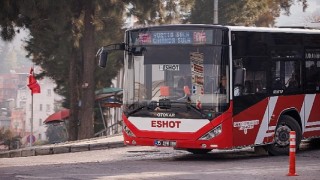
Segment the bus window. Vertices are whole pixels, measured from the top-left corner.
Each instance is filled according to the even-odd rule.
[[[301,80],[300,65],[300,61],[286,61],[285,64],[285,83],[286,93],[298,93],[301,89]]]
[[[247,58],[242,61],[242,65],[245,70],[246,68],[246,74],[243,87],[242,86],[242,91],[239,95],[244,95],[257,94],[266,93],[267,89],[266,82],[266,71],[264,67],[266,67],[267,60],[264,58]]]
[[[310,92],[319,91],[320,91],[320,61],[306,61],[306,90]]]
[[[295,93],[299,92],[301,88],[300,83],[301,79],[300,66],[300,62],[299,60],[291,61],[284,60],[274,61],[273,65],[272,66],[272,94],[276,94],[291,93]]]

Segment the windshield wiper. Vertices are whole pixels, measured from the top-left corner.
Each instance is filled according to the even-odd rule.
[[[132,110],[127,112],[126,115],[129,116],[141,110],[147,106],[140,106]]]
[[[199,109],[193,105],[191,104],[191,100],[190,102],[188,97],[188,101],[172,101],[171,104],[185,104],[188,110],[190,110],[190,109],[197,113],[198,114],[203,118],[208,118],[206,114],[205,114]]]
[[[128,116],[129,116],[143,109],[148,107],[148,103],[146,102],[136,102],[134,103],[133,103],[129,105],[127,110],[125,111],[127,112],[123,112]],[[133,110],[130,110],[131,109]]]
[[[161,106],[158,106],[158,102],[156,101],[152,101],[150,102],[134,103],[130,105],[129,105],[128,109],[131,109],[132,106],[133,108],[130,112],[129,110],[126,112],[124,113],[128,116],[129,116],[145,108],[146,108],[150,111],[151,110],[157,109],[156,108]]]
[[[139,106],[130,111],[128,111],[125,113],[128,117],[129,116],[145,108],[152,111],[153,110],[157,108],[164,109],[170,109],[172,108],[172,104],[181,104],[186,105],[187,110],[191,110],[198,114],[203,118],[207,118],[209,117],[200,110],[202,109],[199,109],[193,105],[192,104],[190,98],[188,98],[187,101],[171,101],[168,99],[160,99],[158,103],[157,101],[152,101],[148,103],[145,103],[141,105],[137,104]],[[129,106],[135,106],[135,104],[133,104]]]

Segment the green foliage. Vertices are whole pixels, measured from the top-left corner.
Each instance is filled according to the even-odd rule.
[[[21,21],[18,21],[19,17],[19,10],[18,3],[14,1],[8,0],[1,0],[0,3],[0,22],[1,32],[0,32],[2,39],[9,41],[10,41],[14,38],[15,34],[15,26]]]
[[[6,129],[2,127],[0,129],[0,145],[5,145],[9,150],[14,149],[18,149],[16,148],[20,147],[21,143],[21,137],[19,136],[14,136],[12,132],[8,129]]]
[[[190,13],[190,10],[194,2],[194,0],[178,0],[180,1],[174,0],[150,0],[146,1],[142,0],[132,0],[128,2],[133,6],[129,6],[127,15],[132,15],[136,17],[138,21],[137,24],[140,25],[166,24],[172,24],[181,23],[185,17],[186,15]]]
[[[90,124],[93,112],[90,107],[94,107],[94,92],[97,81],[100,88],[111,85],[111,80],[117,73],[122,64],[117,61],[123,56],[112,55],[110,63],[107,75],[100,75],[104,72],[100,70],[95,74],[97,66],[94,55],[97,49],[103,45],[116,42],[121,42],[123,37],[123,32],[118,30],[122,28],[122,16],[125,4],[121,2],[111,1],[88,1],[80,0],[62,1],[64,0],[50,1],[49,0],[9,1],[5,0],[0,3],[5,10],[0,12],[0,21],[3,33],[2,38],[10,41],[15,33],[7,30],[11,28],[17,26],[21,28],[27,28],[30,32],[31,37],[27,41],[26,50],[28,51],[28,55],[34,63],[42,68],[42,73],[37,75],[37,79],[44,76],[51,77],[57,84],[56,92],[66,97],[69,102],[64,104],[74,108],[78,101],[82,101],[83,107],[82,113],[79,117],[83,119],[81,128],[86,129],[90,132],[91,127]],[[84,82],[89,82],[90,86],[85,89],[81,88]],[[71,122],[73,123],[72,131],[77,128],[74,124],[79,119],[75,118]],[[74,114],[78,114],[77,109],[73,109]],[[93,41],[89,38],[96,37]],[[5,18],[9,14],[10,19]],[[69,99],[70,95],[75,96]],[[85,135],[85,132],[80,133]]]
[[[25,27],[29,29],[32,38],[27,40],[26,47],[28,55],[36,65],[40,65],[44,69],[42,73],[37,75],[37,79],[45,76],[50,77],[55,80],[58,86],[56,90],[60,95],[68,96],[68,86],[69,62],[72,57],[74,48],[78,51],[82,51],[82,38],[84,29],[83,24],[83,9],[84,1],[65,1],[61,0],[55,1],[20,1],[14,2],[6,1],[1,1],[6,14],[12,14],[12,18],[3,20],[7,24],[0,26],[5,28],[10,21],[10,27],[15,25],[23,19],[23,24],[20,23],[21,27]],[[103,45],[122,41],[123,37],[123,32],[119,31],[123,23],[122,16],[118,16],[124,11],[124,3],[110,1],[95,1],[95,7],[96,11],[94,19],[96,28],[96,39],[95,50]],[[116,75],[117,70],[121,67],[121,55],[111,57],[113,64],[108,64],[113,68],[108,68],[108,74],[103,76],[101,75],[106,70],[100,70],[95,76],[100,87],[110,86],[112,78]],[[83,68],[83,60],[82,53],[78,53],[76,68],[78,73],[77,77],[81,77]],[[3,35],[3,39],[11,40],[8,35]],[[0,17],[5,15],[2,12]],[[20,13],[18,15],[13,12]],[[10,37],[14,35],[14,31],[13,33]],[[92,60],[94,63],[94,56]]]
[[[46,130],[46,135],[48,138],[48,143],[52,144],[57,143],[63,142],[67,141],[68,137],[67,135],[67,131],[65,125],[66,124],[58,123],[56,124],[52,124],[48,125],[47,132]]]
[[[273,26],[275,23],[275,18],[279,16],[282,9],[288,16],[290,13],[290,7],[296,2],[301,2],[304,10],[307,6],[307,0],[240,0],[219,0],[218,9],[219,10],[218,14],[219,24],[226,25],[244,25],[248,26],[252,25],[261,26]],[[196,0],[193,9],[192,7],[191,13],[186,22],[195,23],[200,23],[213,24],[213,0]]]

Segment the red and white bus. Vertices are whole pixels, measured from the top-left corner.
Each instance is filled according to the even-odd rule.
[[[266,148],[270,154],[277,155],[288,153],[289,139],[289,131],[296,131],[297,148],[302,139],[320,137],[320,31],[307,29],[275,28],[242,27],[207,25],[165,25],[131,29],[126,31],[124,44],[103,47],[100,51],[100,65],[105,67],[107,53],[112,50],[124,50],[124,63],[123,124],[124,143],[128,145],[157,146],[167,146],[188,151],[194,153],[206,153],[214,149],[227,149],[262,146]]]

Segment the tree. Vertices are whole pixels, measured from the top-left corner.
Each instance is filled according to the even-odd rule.
[[[84,63],[83,76],[82,92],[81,105],[81,116],[80,127],[79,131],[82,132],[78,134],[80,139],[91,138],[94,134],[94,110],[93,112],[94,104],[94,97],[95,83],[93,73],[94,75],[95,66],[94,55],[95,57],[94,49],[95,51],[94,42],[94,36],[95,28],[93,24],[93,20],[95,10],[92,1],[85,1],[84,6],[84,27],[83,40],[86,44],[82,46],[83,50],[83,59]]]
[[[14,136],[12,132],[8,129],[6,129],[2,127],[0,129],[0,145],[4,145],[10,150],[12,149],[16,149],[20,146],[21,142],[20,144],[21,137],[17,136]]]
[[[305,20],[306,23],[313,23],[314,25],[314,26],[318,27],[316,26],[320,27],[320,13],[318,12],[316,13],[315,13],[307,17]]]
[[[252,25],[261,26],[273,26],[275,23],[275,18],[280,16],[281,10],[284,10],[286,15],[290,15],[290,8],[292,4],[296,3],[302,3],[302,8],[305,10],[307,7],[307,0],[269,0],[258,0],[260,1],[252,0],[245,0],[241,1],[235,0],[219,0],[219,14],[218,16],[219,20],[219,24],[226,25],[244,25],[248,26]],[[204,23],[211,24],[213,21],[213,0],[196,0],[193,9],[192,7],[191,13],[186,22],[195,23]]]
[[[108,2],[100,3],[97,1],[84,1],[78,0],[71,3],[61,2],[49,6],[45,9],[47,17],[44,22],[39,23],[44,27],[39,28],[30,26],[33,37],[28,43],[27,50],[32,53],[33,58],[35,63],[41,65],[45,71],[40,75],[45,75],[54,78],[58,85],[57,91],[69,97],[71,112],[69,127],[69,134],[70,140],[89,138],[93,136],[93,121],[94,91],[96,88],[96,82],[99,81],[99,86],[106,86],[111,84],[111,80],[116,74],[116,69],[121,66],[114,64],[114,70],[110,71],[109,76],[102,76],[94,78],[96,69],[95,52],[101,44],[108,40],[105,35],[101,35],[101,31],[105,29],[109,24],[113,24],[115,29],[119,29],[122,21],[122,19],[116,18],[115,10],[121,10],[121,6],[117,8],[117,4]],[[121,37],[118,35],[109,35],[112,33],[104,33],[113,37]],[[95,33],[100,33],[98,38],[95,39]],[[38,19],[44,18],[40,12]],[[32,25],[38,23],[34,19]],[[69,73],[69,81],[65,80]],[[49,32],[44,32],[39,29],[44,29]],[[110,19],[105,20],[104,17],[109,17]],[[36,47],[41,44],[43,48]],[[55,9],[53,12],[48,8]],[[46,38],[48,42],[44,42]],[[70,92],[69,96],[66,92]],[[99,40],[104,38],[104,41]],[[80,108],[77,106],[81,104]],[[112,32],[116,32],[114,29]]]
[[[69,129],[70,140],[77,140],[77,128],[80,122],[81,128],[80,132],[81,138],[89,138],[93,135],[92,130],[94,98],[94,91],[96,87],[96,81],[103,87],[111,84],[111,80],[116,74],[117,70],[121,65],[121,63],[116,63],[109,68],[108,76],[102,76],[93,79],[96,68],[94,56],[97,49],[103,44],[112,40],[118,42],[117,38],[123,35],[119,33],[122,23],[122,16],[119,16],[124,8],[124,3],[104,1],[86,1],[82,0],[64,1],[11,1],[5,0],[1,2],[4,11],[0,12],[0,17],[5,17],[0,20],[3,34],[2,38],[6,40],[11,40],[16,31],[10,31],[16,27],[25,28],[29,29],[31,37],[27,42],[26,49],[35,64],[41,66],[43,71],[38,77],[48,76],[55,80],[57,85],[56,91],[65,96],[69,102],[63,103],[71,108],[70,126]],[[111,24],[114,26],[109,30],[117,35],[110,35],[106,29]],[[95,33],[100,33],[99,38],[95,39]],[[10,15],[10,19],[6,18],[7,13]],[[81,101],[81,112],[78,105]],[[103,30],[105,35],[101,35]],[[115,59],[120,56],[114,56]],[[113,38],[106,38],[108,36]]]
[[[255,22],[254,24],[257,26],[263,26],[265,27],[274,26],[275,22],[275,19],[280,16],[280,12],[283,11],[284,11],[284,15],[290,16],[289,15],[291,14],[290,9],[291,6],[295,3],[301,3],[303,11],[305,11],[308,6],[307,1],[308,0],[295,0],[297,1],[292,0],[288,1],[290,0],[282,1],[284,0],[269,0],[267,1],[268,7],[268,11],[265,12],[261,14]]]
[[[136,0],[132,0],[127,2],[132,5],[128,7],[129,10],[128,15],[130,16],[131,15],[135,16],[138,20],[137,24],[142,25],[165,24],[172,24],[181,23],[185,17],[186,15],[190,13],[190,10],[194,3],[194,0],[154,0],[150,1]]]
[[[219,14],[218,18],[219,20],[219,24],[235,24],[248,25],[252,24],[261,12],[267,11],[266,1],[246,0],[242,1],[234,0],[219,0]],[[195,4],[191,11],[191,14],[188,20],[192,23],[201,23],[212,24],[213,20],[213,0],[201,0],[199,1],[195,1]]]
[[[51,144],[55,143],[64,142],[67,140],[67,134],[66,130],[64,126],[64,124],[60,123],[58,124],[49,124],[47,130],[46,129],[46,134],[48,138],[48,142]]]
[[[75,1],[70,2],[60,1],[34,1],[34,3],[26,2],[26,4],[21,4],[21,17],[26,20],[25,27],[29,29],[31,37],[27,42],[26,49],[29,53],[28,55],[36,65],[40,65],[43,70],[41,74],[38,77],[40,78],[44,76],[51,77],[57,84],[56,92],[66,97],[67,102],[64,103],[64,107],[70,108],[71,113],[69,127],[69,140],[78,140],[78,115],[79,109],[77,105],[80,98],[80,93],[78,89],[80,82],[80,78],[82,62],[80,54],[79,37],[80,36],[74,27],[73,24],[78,16],[78,14],[73,14],[71,7]]]

